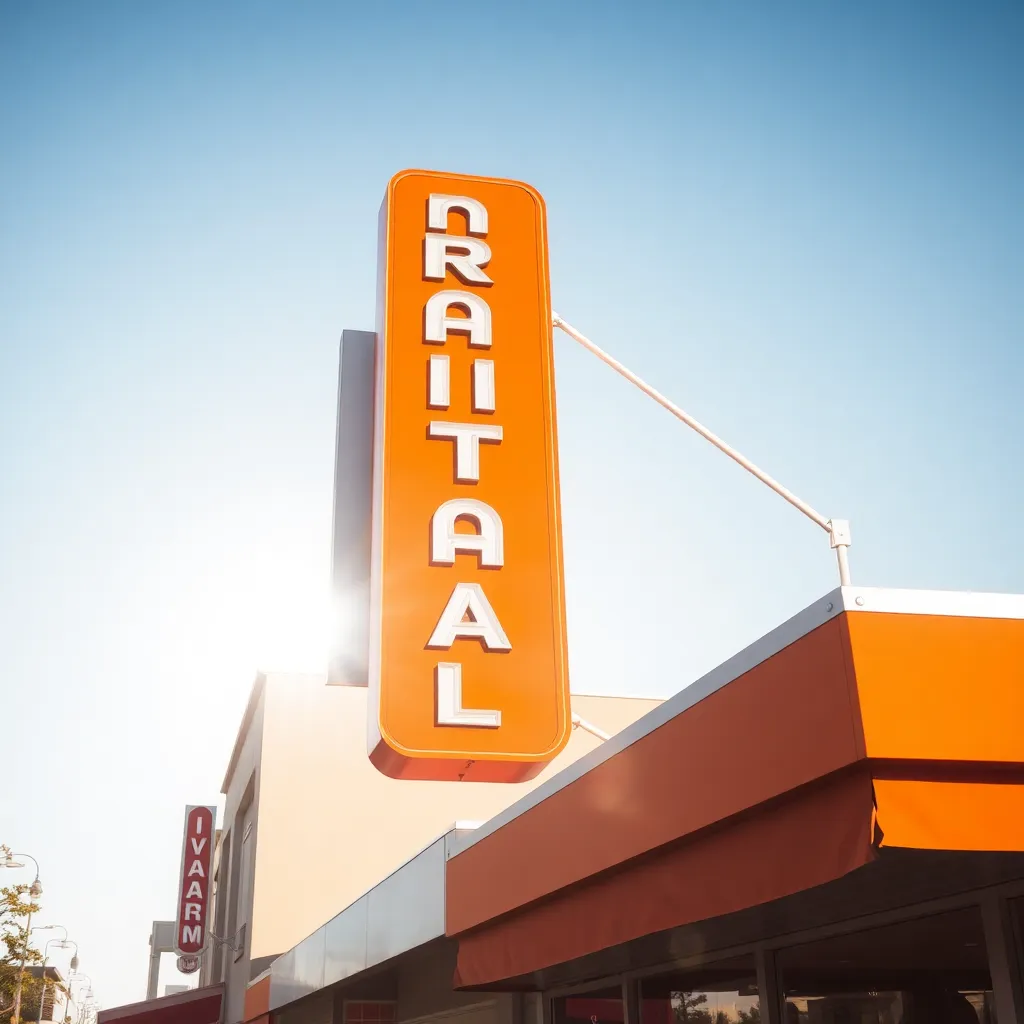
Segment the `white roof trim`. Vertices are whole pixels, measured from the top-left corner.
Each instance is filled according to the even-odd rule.
[[[1024,619],[1024,595],[947,591],[929,591],[852,587],[847,587],[840,590],[844,610],[850,612],[874,612],[982,618]]]

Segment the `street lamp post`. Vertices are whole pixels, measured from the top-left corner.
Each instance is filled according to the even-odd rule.
[[[71,987],[74,980],[78,976],[77,971],[79,964],[78,951],[79,947],[77,941],[66,939],[58,943],[60,948],[67,948],[73,945],[75,950],[69,962],[69,969],[65,989],[65,1012],[63,1017],[68,1019],[71,999]],[[42,1004],[41,1002],[39,1021],[42,1021]],[[56,1007],[56,991],[53,1002]],[[44,969],[45,967],[45,956],[44,958]]]
[[[31,922],[32,916],[29,912],[26,925],[26,935],[25,946],[19,967],[15,990],[13,1011],[11,1017],[11,1024],[19,1024],[26,952],[31,933]],[[39,865],[34,857],[23,853],[16,855],[32,861],[35,867],[35,878],[29,890],[30,898],[35,899],[42,895],[42,887],[39,876]],[[0,867],[9,868],[20,868],[25,866],[24,862],[16,859],[9,849],[4,848],[5,855],[0,861]]]
[[[85,987],[79,990],[79,997],[87,1000],[91,998],[93,994],[93,981],[91,977],[85,974],[76,971],[73,978],[69,979],[68,992],[68,1000],[66,1008],[65,1017],[70,1017],[70,1004],[75,1000],[71,986],[73,982],[84,979],[86,983]]]
[[[72,945],[76,948],[71,960],[70,971],[74,971],[78,965],[78,959],[77,954],[78,944],[67,938],[67,930],[62,926],[50,926],[62,928],[66,936],[60,940],[50,939],[45,943],[41,977],[42,984],[39,1010],[37,1020],[38,1024],[42,1024],[43,1018],[46,988],[46,977],[45,973],[48,956],[49,945],[55,944],[60,948],[67,948]],[[54,1004],[56,1004],[56,991],[54,997]]]
[[[90,1024],[94,1017],[94,1011],[96,1004],[95,1000],[89,999],[80,1009],[78,1020],[75,1024]]]

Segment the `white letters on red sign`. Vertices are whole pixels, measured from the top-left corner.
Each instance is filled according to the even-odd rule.
[[[186,812],[176,930],[176,949],[182,955],[199,955],[206,943],[206,931],[211,893],[210,880],[212,865],[213,837],[215,822],[215,808],[203,806],[188,806]]]

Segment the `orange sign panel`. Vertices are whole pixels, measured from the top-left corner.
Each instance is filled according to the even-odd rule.
[[[375,412],[374,512],[369,741],[370,760],[385,774],[399,778],[515,782],[534,776],[566,745],[571,730],[566,647],[545,204],[537,191],[520,182],[413,170],[399,173],[389,183],[381,213]]]

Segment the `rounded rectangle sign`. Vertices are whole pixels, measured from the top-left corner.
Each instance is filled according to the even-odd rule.
[[[534,775],[566,746],[571,729],[566,644],[545,204],[533,187],[514,181],[412,170],[399,173],[390,181],[381,211],[375,410],[369,753],[378,769],[395,778],[519,782]]]
[[[216,814],[216,807],[188,805],[186,809],[178,903],[175,928],[175,950],[182,955],[199,955],[206,945],[210,902],[212,893],[211,882]]]

